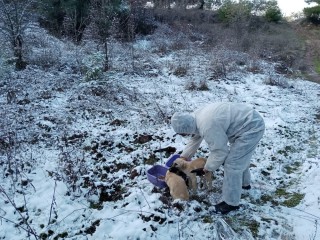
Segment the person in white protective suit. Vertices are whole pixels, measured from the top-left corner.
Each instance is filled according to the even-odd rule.
[[[265,130],[264,120],[258,112],[246,104],[226,102],[227,103],[211,103],[191,113],[182,113],[180,112],[174,113],[171,119],[171,124],[175,132],[182,135],[193,135],[180,156],[189,159],[195,154],[200,145],[203,140],[207,143],[210,151],[204,170],[213,172],[218,169],[221,165],[224,165],[224,174],[222,190],[222,202],[214,206],[214,212],[225,214],[231,211],[239,209],[239,205],[242,189],[251,189],[249,167],[252,155]]]

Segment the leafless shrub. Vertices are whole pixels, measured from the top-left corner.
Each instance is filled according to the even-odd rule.
[[[260,65],[259,61],[256,61],[254,60],[250,62],[248,66],[246,66],[246,69],[247,71],[252,73],[255,74],[263,73],[263,67],[261,66]]]
[[[286,78],[283,77],[279,75],[270,75],[264,80],[265,84],[273,86],[278,86],[283,88],[287,88],[291,87],[291,86]]]
[[[39,66],[45,69],[54,67],[59,66],[61,60],[62,54],[61,46],[59,40],[51,36],[48,36],[45,31],[36,26],[35,25],[33,31],[28,31],[26,41],[29,47],[26,52],[26,58],[29,64]]]
[[[155,19],[163,23],[174,24],[172,23],[179,22],[196,24],[207,23],[211,23],[216,22],[217,18],[217,14],[213,11],[207,10],[191,9],[179,8],[174,8],[169,11],[162,9],[155,9]]]
[[[188,71],[186,67],[182,66],[178,66],[173,72],[174,75],[180,77],[182,77],[186,75]]]
[[[210,71],[210,75],[208,79],[211,80],[215,80],[219,79],[224,78],[227,76],[227,71],[225,63],[221,62],[217,62],[211,67],[209,71]]]
[[[200,81],[200,82],[198,86],[198,90],[201,91],[206,91],[210,90],[208,86],[206,81],[204,80]]]
[[[33,237],[38,240],[38,236],[32,225],[32,221],[29,220],[29,214],[28,205],[26,197],[27,194],[32,188],[35,192],[35,188],[32,184],[32,180],[28,178],[27,174],[31,172],[34,161],[32,158],[32,149],[28,143],[28,135],[24,136],[24,132],[20,130],[20,124],[23,125],[24,123],[18,116],[10,112],[11,108],[6,111],[5,117],[1,118],[0,127],[3,130],[0,136],[0,169],[3,175],[2,182],[0,186],[0,194],[4,200],[9,204],[18,215],[18,220],[8,219],[2,213],[0,218],[12,223],[16,227],[25,231],[28,237]],[[31,154],[30,158],[25,157],[27,152]],[[16,201],[16,199],[23,199],[23,202],[19,201],[19,205]],[[15,102],[10,106],[14,110]]]
[[[59,168],[56,172],[60,173],[62,179],[67,185],[69,189],[69,194],[73,196],[78,196],[79,192],[81,194],[80,183],[82,180],[82,176],[87,175],[88,171],[84,157],[84,153],[78,150],[81,145],[85,140],[85,134],[76,134],[69,135],[65,132],[61,140],[60,144],[59,165],[58,163]]]
[[[209,89],[209,88],[206,81],[205,80],[198,82],[194,81],[196,80],[192,80],[190,81],[186,84],[186,85],[185,89],[191,91],[208,91]]]
[[[29,63],[33,65],[36,65],[45,69],[46,69],[58,66],[60,62],[61,54],[61,52],[56,48],[46,48],[48,49],[42,48],[44,49],[40,49],[29,56],[28,59]]]
[[[15,103],[17,100],[16,91],[12,89],[10,89],[7,93],[7,102],[8,104]]]
[[[36,240],[40,239],[37,233],[32,226],[32,220],[30,224],[29,222],[29,218],[26,200],[24,192],[23,193],[24,201],[24,205],[22,206],[17,206],[15,202],[13,197],[10,197],[8,192],[0,185],[0,193],[13,208],[16,213],[20,216],[20,220],[19,223],[17,223],[13,221],[2,216],[0,216],[0,219],[4,219],[6,221],[10,222],[16,226],[14,227],[16,227],[23,230],[27,233],[28,237],[33,236]]]
[[[161,54],[166,54],[173,51],[181,50],[190,48],[191,42],[190,43],[190,38],[194,35],[192,31],[191,30],[192,26],[179,24],[174,26],[170,26],[162,24],[159,24],[159,26],[155,32],[152,37],[153,47],[153,52]]]
[[[288,74],[292,73],[292,70],[283,62],[281,63],[276,64],[274,68],[275,68],[275,72],[279,74]]]
[[[185,49],[188,47],[186,46],[189,46],[188,40],[185,38],[181,37],[180,39],[178,36],[176,40],[172,42],[170,49],[174,51]]]
[[[185,90],[193,91],[197,90],[197,85],[193,79],[192,81],[190,81],[187,83],[185,88],[187,89]]]

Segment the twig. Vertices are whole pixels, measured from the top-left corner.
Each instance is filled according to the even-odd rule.
[[[15,225],[14,226],[22,229],[28,233],[30,233],[30,231],[22,226],[21,226],[17,223],[0,215],[0,218],[5,220],[6,221],[11,223]]]
[[[54,204],[56,204],[55,199],[55,195],[57,184],[56,179],[55,182],[54,191],[53,193],[52,200],[51,204],[49,217],[48,224],[49,225],[51,221],[52,212],[54,207]]]
[[[157,102],[155,100],[155,104],[158,109],[160,114],[165,122],[168,123],[168,118],[167,120],[166,115]]]
[[[318,224],[318,220],[315,220],[315,230],[313,240],[316,240],[317,234]]]
[[[82,208],[74,210],[73,211],[60,220],[59,223],[61,222],[74,213],[78,211],[86,209],[87,208]]]
[[[139,187],[140,192],[141,190],[142,195],[147,203],[149,207],[150,208],[151,208],[143,192],[141,188]]]
[[[307,212],[299,209],[297,208],[291,208],[296,210],[302,212],[310,216],[311,216],[316,220],[320,220],[320,217]]]
[[[34,239],[38,240],[38,236],[35,231],[34,231],[30,225],[27,220],[21,213],[17,208],[15,204],[10,198],[7,194],[2,186],[0,184],[0,192],[2,192],[10,203],[18,213],[23,220],[24,224],[25,223],[27,227],[27,233],[31,234],[36,238]],[[21,229],[25,229],[18,225],[16,226],[23,228]]]

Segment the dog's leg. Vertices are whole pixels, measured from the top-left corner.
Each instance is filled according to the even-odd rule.
[[[193,193],[196,193],[197,189],[197,179],[195,174],[192,174],[190,177],[191,181],[191,185]]]
[[[206,172],[204,177],[205,179],[206,187],[208,190],[212,190],[213,186],[212,188],[212,172],[208,171],[210,172]]]

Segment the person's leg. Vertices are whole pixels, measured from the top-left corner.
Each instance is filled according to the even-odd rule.
[[[248,166],[244,172],[243,171],[242,183],[242,187],[246,189],[247,188],[249,188],[251,181],[251,176],[250,171]]]
[[[222,201],[223,201],[230,205],[234,206],[238,206],[240,201],[242,189],[242,186],[246,186],[243,181],[244,170],[248,169],[253,151],[251,151],[243,157],[241,158],[231,160],[231,164],[225,163],[224,168],[224,175],[222,191]],[[234,161],[238,163],[239,164],[234,164]]]
[[[252,155],[258,143],[262,136],[264,131],[255,132],[253,131],[246,134],[237,139],[234,144],[231,145],[230,152],[224,164],[224,177],[222,191],[222,200],[228,204],[235,206],[239,205],[240,200],[241,196],[242,186],[246,186],[250,184],[250,176],[249,167]]]
[[[219,213],[225,214],[231,211],[239,209],[239,205],[240,201],[243,182],[243,176],[244,172],[248,167],[250,163],[250,159],[252,155],[254,149],[242,157],[234,159],[231,161],[226,161],[224,165],[224,176],[222,190],[222,202],[216,205],[214,212]],[[234,164],[235,161],[241,164]]]

